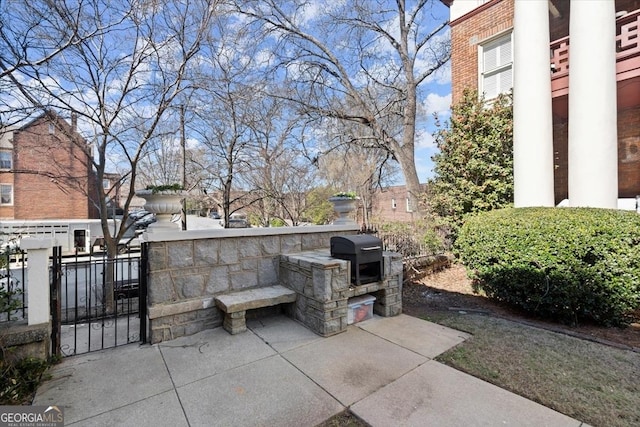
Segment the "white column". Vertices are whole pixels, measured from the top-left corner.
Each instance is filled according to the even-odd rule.
[[[569,101],[568,158],[569,166],[568,186],[570,206],[584,206],[610,208],[616,208],[618,195],[617,115],[615,41],[615,3],[611,0],[571,0],[570,13]]]
[[[515,1],[514,20],[514,97],[513,101],[514,127],[514,207],[541,206],[554,206],[554,166],[552,110],[551,103],[550,46],[548,7],[548,0],[533,0],[529,1]]]
[[[50,322],[50,305],[49,260],[49,252],[52,247],[52,243],[51,239],[45,239],[25,237],[21,239],[20,248],[27,251],[28,258],[27,275],[28,286],[27,291],[28,317],[28,325],[34,325],[46,323]]]

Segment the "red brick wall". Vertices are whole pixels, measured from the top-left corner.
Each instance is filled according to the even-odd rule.
[[[618,186],[620,198],[632,198],[640,194],[640,106],[634,108],[618,111]],[[555,117],[554,122],[554,136],[555,172],[554,176],[555,184],[555,199],[557,203],[564,199],[568,198],[568,120]]]
[[[618,157],[619,197],[634,197],[640,194],[640,106],[624,110],[618,112]]]
[[[554,176],[555,198],[556,205],[563,200],[568,198],[568,120],[554,117],[553,132],[553,137],[554,141],[553,145],[554,153]]]
[[[409,222],[413,220],[413,214],[407,211],[407,191],[406,186],[392,186],[376,191],[373,195],[371,205],[371,215],[373,223],[388,221],[394,221]],[[396,208],[392,207],[392,200],[395,200]]]
[[[514,0],[493,0],[477,9],[479,12],[473,11],[453,21],[451,27],[452,100],[454,104],[461,99],[462,93],[465,88],[478,89],[478,46],[484,41],[513,27],[513,20]],[[553,2],[559,13],[557,17],[550,16],[550,40],[553,41],[569,35],[569,18],[570,4],[569,0],[557,0]],[[625,10],[629,12],[640,9],[640,0],[616,0],[616,10],[621,11]]]
[[[619,197],[634,197],[640,194],[640,105],[636,107],[618,111],[618,157]],[[640,0],[616,0],[616,11],[625,11],[629,12],[640,9]],[[618,90],[625,90],[623,87]]]
[[[513,24],[513,0],[493,0],[485,9],[478,13],[471,12],[455,21],[451,24],[451,33],[452,103],[457,103],[462,97],[463,90],[467,88],[478,89],[478,47],[483,41],[511,28]]]
[[[26,128],[14,133],[14,169],[16,173],[14,177],[14,219],[77,219],[96,218],[95,210],[90,208],[88,196],[90,171],[86,154],[86,145],[65,121],[57,120],[53,134],[49,132],[50,119],[43,118],[36,121]],[[71,138],[77,138],[78,144],[71,143]]]

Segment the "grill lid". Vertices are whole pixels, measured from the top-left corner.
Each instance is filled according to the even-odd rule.
[[[369,251],[382,251],[382,240],[374,236],[362,234],[364,235],[333,236],[330,240],[331,254],[354,254]]]

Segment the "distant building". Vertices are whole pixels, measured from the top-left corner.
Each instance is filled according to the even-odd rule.
[[[409,222],[413,221],[413,211],[410,207],[408,190],[405,185],[385,187],[377,190],[371,195],[370,210],[370,221],[374,223],[390,221]],[[363,214],[359,213],[358,217],[361,218]]]
[[[513,89],[514,99],[514,181],[516,206],[551,206],[568,198],[568,205],[615,208],[619,198],[634,198],[640,194],[640,0],[593,1],[581,0],[441,0],[450,8],[452,98],[454,104],[459,101],[465,89],[477,89],[488,100]]]
[[[99,211],[96,203],[97,191],[97,181],[90,161],[91,147],[76,130],[75,118],[70,124],[53,112],[48,112],[18,128],[2,130],[0,134],[0,220],[90,219],[99,217]]]
[[[123,214],[122,207],[127,198],[128,186],[123,185],[122,180],[122,176],[119,174],[105,172],[103,176],[102,185],[107,201],[108,217],[118,216]]]

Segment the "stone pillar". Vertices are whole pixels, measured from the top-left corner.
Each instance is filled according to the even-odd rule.
[[[51,239],[32,238],[25,237],[21,239],[20,248],[28,251],[28,263],[27,270],[28,288],[27,293],[28,315],[28,325],[36,325],[50,322],[50,294],[49,271],[49,252],[52,247],[52,243]]]
[[[544,0],[515,1],[514,18],[514,96],[513,103],[514,125],[514,207],[541,206],[555,206],[554,189],[554,167],[550,69],[548,1]]]
[[[616,208],[618,195],[617,114],[615,40],[615,3],[610,0],[571,0],[570,23],[570,44],[568,158],[569,165],[568,188],[570,206],[584,206],[608,208]]]

